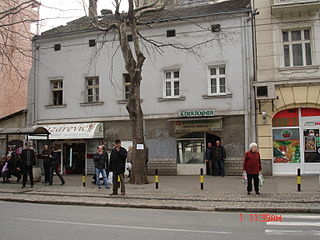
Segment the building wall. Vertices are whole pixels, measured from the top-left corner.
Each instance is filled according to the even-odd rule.
[[[296,5],[289,9],[286,5],[300,2],[298,1],[282,1],[277,0],[273,1],[254,0],[255,8],[258,8],[260,14],[256,16],[257,54],[257,85],[262,85],[266,83],[270,83],[274,86],[275,92],[275,99],[271,100],[262,100],[256,102],[257,108],[257,120],[258,142],[265,173],[272,174],[273,145],[272,136],[272,117],[278,112],[285,109],[304,107],[312,107],[319,108],[320,72],[319,68],[320,58],[319,52],[320,42],[319,38],[317,37],[320,33],[320,24],[318,20],[320,2],[317,3],[318,7],[310,5],[312,1],[305,1],[303,6]],[[284,67],[284,59],[282,33],[283,30],[310,28],[311,32],[312,54],[313,65],[309,66],[289,67]],[[261,113],[266,112],[266,117],[264,120]]]
[[[158,41],[179,43],[189,46],[199,42],[208,41],[208,43],[196,49],[195,53],[166,47],[162,49],[164,53],[160,54],[150,46],[142,46],[147,58],[143,70],[143,79],[141,87],[142,107],[144,112],[146,141],[149,151],[149,158],[148,169],[150,174],[157,168],[160,174],[177,174],[177,139],[173,132],[172,122],[168,121],[169,118],[177,118],[179,111],[194,109],[215,109],[215,116],[223,116],[224,124],[223,133],[219,133],[228,152],[228,160],[226,164],[227,174],[240,174],[242,167],[242,157],[246,146],[253,137],[254,131],[251,120],[250,95],[251,67],[250,63],[251,51],[251,30],[247,27],[248,21],[244,15],[229,15],[204,18],[197,20],[197,25],[186,22],[173,22],[158,24],[148,29],[141,29],[140,34]],[[33,73],[35,77],[30,84],[30,118],[32,124],[68,123],[97,121],[104,122],[105,132],[105,144],[111,147],[114,140],[118,138],[127,142],[131,141],[131,128],[124,99],[122,74],[125,73],[123,61],[120,51],[116,51],[117,44],[111,41],[106,41],[97,55],[97,49],[101,47],[99,42],[103,39],[111,39],[94,32],[52,37],[40,37],[34,41],[37,48],[34,52],[35,59],[33,67]],[[226,64],[227,94],[218,96],[208,97],[209,66],[218,66]],[[180,85],[181,97],[177,99],[164,99],[164,71],[180,69]],[[86,76],[99,76],[100,104],[81,104],[85,99],[85,85],[84,81]],[[63,89],[64,105],[58,107],[50,106],[50,80],[63,78]],[[221,24],[222,31],[218,34],[202,30],[206,28],[210,29],[212,24]],[[176,37],[170,39],[165,37],[168,29],[176,29]],[[87,43],[91,39],[95,39],[98,43],[97,48],[89,48]],[[61,44],[61,51],[53,51],[54,44]]]
[[[174,40],[190,46],[195,42],[201,42],[211,37],[216,38],[213,42],[197,50],[197,55],[187,52],[170,48],[164,48],[161,56],[151,48],[143,69],[143,78],[141,89],[143,101],[142,105],[145,117],[156,115],[176,114],[179,110],[188,109],[215,108],[216,112],[243,112],[246,104],[244,95],[247,90],[243,87],[247,84],[246,66],[243,58],[246,53],[241,28],[236,28],[230,33],[223,33],[216,35],[209,33],[200,33],[196,34],[188,33],[199,29],[195,25],[183,24],[174,26],[178,36]],[[96,50],[88,47],[88,40],[97,38],[97,35],[82,34],[81,36],[61,37],[54,39],[45,39],[37,41],[39,48],[36,52],[39,63],[35,62],[36,87],[35,92],[36,111],[35,122],[41,123],[50,121],[63,122],[78,120],[96,119],[111,118],[127,118],[128,115],[124,104],[119,103],[123,98],[122,74],[125,73],[122,57],[119,51],[113,57],[116,47],[111,43],[107,42],[93,63],[90,59]],[[204,95],[208,95],[208,66],[226,64],[227,84],[228,95],[205,99]],[[164,85],[164,71],[169,69],[180,69],[181,95],[186,99],[178,101],[162,101]],[[84,80],[85,76],[100,76],[100,98],[104,105],[96,106],[81,106],[85,99],[84,86]],[[64,101],[65,107],[59,108],[49,108],[49,80],[62,77],[64,84]],[[223,27],[242,26],[243,18],[219,19]],[[146,36],[165,34],[167,29],[174,25],[163,25],[152,29],[147,32],[141,31]],[[56,43],[61,43],[61,51],[54,52],[52,46]],[[198,23],[207,27],[212,23],[213,19],[206,22]],[[160,41],[170,41],[161,37]],[[218,38],[225,38],[229,40],[219,40]]]
[[[31,66],[32,65],[31,50],[31,39],[33,35],[31,32],[31,20],[39,20],[39,9],[32,3],[22,5],[23,9],[17,13],[6,16],[1,19],[1,24],[9,25],[6,27],[1,27],[0,50],[3,53],[0,59],[0,77],[1,81],[0,88],[0,118],[11,114],[21,110],[26,109],[27,105],[28,80]],[[10,9],[26,1],[19,0],[0,1],[0,12]]]

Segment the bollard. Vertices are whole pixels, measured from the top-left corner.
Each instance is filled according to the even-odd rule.
[[[155,169],[155,183],[156,189],[159,189],[159,182],[158,169]]]
[[[83,187],[87,186],[86,185],[86,179],[85,170],[83,170],[82,181]]]
[[[297,170],[297,183],[298,189],[296,190],[301,191],[301,170],[299,167]]]
[[[117,179],[117,183],[119,189],[120,187],[120,176],[118,174]]]
[[[202,191],[204,188],[204,179],[203,172],[203,168],[201,168],[200,171],[200,185]]]

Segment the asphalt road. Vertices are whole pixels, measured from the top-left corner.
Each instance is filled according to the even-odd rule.
[[[222,240],[275,239],[279,240],[290,239],[308,240],[313,239],[319,240],[320,234],[320,215],[303,214],[285,215],[269,216],[244,213],[226,213],[156,210],[121,208],[108,208],[50,205],[43,205],[6,202],[0,202],[0,240],[91,240],[95,239],[120,240],[140,240],[144,239],[165,240],[173,239],[178,240],[197,240],[207,239]],[[260,222],[266,220],[270,222]]]

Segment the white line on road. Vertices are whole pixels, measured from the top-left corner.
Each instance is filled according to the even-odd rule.
[[[284,226],[307,226],[320,227],[320,222],[267,222],[267,225],[271,225]]]
[[[265,232],[267,235],[299,235],[306,236],[304,235],[320,236],[320,231],[311,231],[295,230],[272,230],[269,229],[265,230]]]
[[[67,221],[49,220],[38,219],[28,218],[16,218],[17,220],[26,221],[40,222],[47,223],[63,224],[76,225],[88,226],[97,227],[118,228],[127,229],[143,230],[160,231],[183,232],[195,233],[214,234],[231,234],[232,232],[217,231],[199,230],[183,229],[163,228],[150,227],[138,226],[115,225],[103,224],[90,223],[78,222]]]
[[[298,219],[310,219],[314,220],[316,219],[320,219],[320,215],[282,215],[281,214],[282,218],[286,218],[293,219],[291,218]]]

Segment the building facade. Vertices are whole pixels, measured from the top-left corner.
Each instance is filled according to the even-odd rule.
[[[319,66],[320,60],[319,48],[320,44],[319,36],[320,32],[319,12],[320,0],[274,0],[270,1],[260,0],[253,0],[254,8],[258,9],[259,13],[256,17],[257,72],[256,79],[257,130],[259,147],[264,164],[264,168],[274,175],[293,174],[300,168],[303,174],[312,174],[320,172],[320,97],[320,70]]]
[[[27,92],[29,75],[32,63],[31,53],[32,47],[32,32],[33,22],[37,22],[39,19],[39,3],[36,1],[9,0],[0,2],[0,55],[1,53],[0,62],[0,118],[16,113],[27,108]]]
[[[142,107],[144,112],[145,134],[145,142],[149,149],[148,173],[152,173],[158,168],[160,174],[198,174],[203,166],[203,156],[207,142],[221,140],[227,151],[226,174],[237,175],[242,171],[242,158],[247,145],[254,137],[254,110],[251,106],[253,95],[250,87],[252,79],[252,43],[249,17],[251,11],[248,0],[232,0],[227,3],[220,3],[181,9],[174,9],[159,18],[149,20],[147,28],[140,26],[140,33],[146,38],[159,42],[180,46],[179,48],[163,47],[161,53],[147,42],[142,43],[146,59],[143,69],[143,78],[141,87]],[[68,173],[78,173],[84,169],[91,174],[93,170],[92,156],[98,144],[104,144],[110,150],[115,139],[121,138],[125,147],[131,144],[131,127],[126,107],[127,100],[130,93],[130,82],[125,71],[123,59],[112,34],[107,34],[94,30],[85,18],[82,18],[46,32],[34,39],[34,58],[32,80],[29,85],[29,124],[46,126],[51,131],[50,144],[55,145],[62,150],[62,171]],[[188,46],[198,45],[198,46],[188,50]]]

